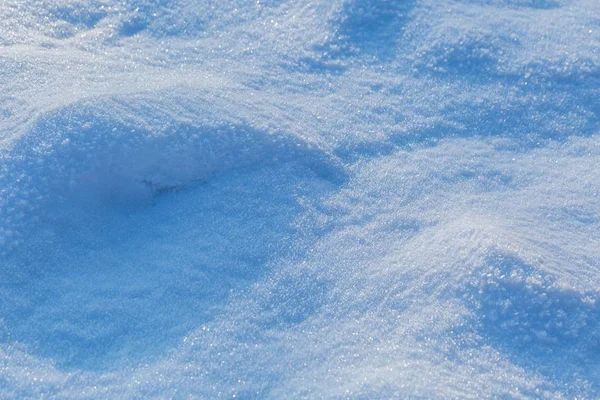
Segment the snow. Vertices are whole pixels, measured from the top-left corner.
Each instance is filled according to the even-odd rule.
[[[600,4],[595,0],[314,0],[308,1],[30,0],[0,3],[0,399],[182,398],[599,398],[600,394]]]

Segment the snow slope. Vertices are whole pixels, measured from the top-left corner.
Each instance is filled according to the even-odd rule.
[[[599,398],[600,392],[600,3],[595,0],[317,0],[305,1],[30,0],[0,2],[0,399],[170,398],[503,398]]]

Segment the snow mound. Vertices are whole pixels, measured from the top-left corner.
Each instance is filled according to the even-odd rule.
[[[3,283],[2,315],[10,339],[22,344],[34,354],[53,360],[61,368],[105,369],[150,359],[181,340],[189,330],[218,315],[219,304],[234,290],[264,276],[272,261],[285,255],[301,242],[297,214],[315,198],[326,193],[345,179],[335,160],[314,146],[285,134],[264,132],[220,120],[200,126],[164,118],[160,130],[140,113],[118,113],[116,100],[103,100],[90,104],[80,104],[60,110],[39,120],[12,148],[3,161],[2,225]],[[281,318],[292,321],[302,316],[302,309]],[[155,119],[157,110],[145,111]],[[288,295],[272,294],[282,299]]]
[[[480,324],[480,332],[485,341],[505,354],[517,364],[546,376],[554,381],[561,381],[565,384],[579,380],[596,382],[600,374],[596,361],[600,354],[600,336],[598,326],[600,322],[600,311],[598,307],[599,293],[595,291],[579,291],[562,287],[546,274],[509,255],[497,255],[489,259],[479,282],[473,282],[472,291],[468,298]]]

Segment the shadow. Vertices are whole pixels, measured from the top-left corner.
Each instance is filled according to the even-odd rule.
[[[146,32],[153,37],[157,38],[178,37],[194,37],[204,32],[205,28],[205,21],[198,15],[193,12],[193,8],[185,7],[183,3],[179,4],[175,2],[166,1],[153,4],[141,1],[130,2],[127,6],[128,12],[128,18],[122,22],[118,30],[119,37],[130,37],[143,32]]]
[[[395,58],[398,44],[403,32],[403,26],[410,20],[408,15],[416,3],[412,0],[349,0],[344,5],[340,13],[333,22],[333,30],[335,39],[325,45],[314,49],[326,59],[346,59],[354,57],[363,57],[372,58],[377,61],[390,61]]]
[[[558,386],[565,385],[576,391],[599,393],[600,370],[598,362],[600,358],[600,314],[598,293],[583,293],[557,287],[553,281],[515,257],[503,255],[491,259],[479,282],[475,284],[469,297],[471,306],[474,312],[479,332],[485,341],[506,355],[516,364],[547,377]]]
[[[87,29],[93,29],[102,19],[106,17],[107,13],[106,9],[98,5],[93,5],[93,3],[85,6],[80,3],[75,2],[71,4],[57,7],[50,9],[51,17],[61,20],[71,25],[83,27]]]
[[[123,23],[118,32],[120,36],[126,37],[130,37],[135,35],[141,32],[148,27],[148,23],[147,19],[143,17],[136,16],[132,17]]]

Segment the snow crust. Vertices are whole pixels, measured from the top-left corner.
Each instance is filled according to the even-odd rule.
[[[0,399],[177,398],[440,398],[600,398],[600,3],[595,0],[319,0],[303,1],[30,0],[0,3]]]

